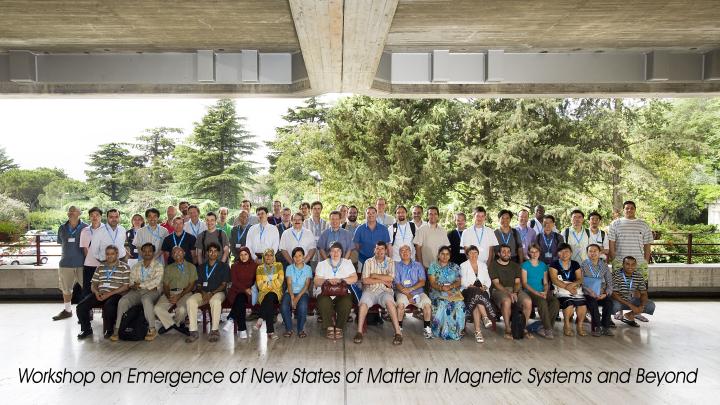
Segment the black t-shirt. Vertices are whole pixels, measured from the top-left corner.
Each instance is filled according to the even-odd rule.
[[[217,289],[223,282],[228,283],[231,281],[230,274],[230,269],[227,263],[219,261],[216,261],[214,266],[210,266],[207,262],[197,267],[198,278],[197,281],[198,291],[211,292]],[[205,285],[206,281],[208,285]]]
[[[169,253],[168,264],[174,263],[172,256],[172,249],[176,246],[180,246],[185,252],[185,261],[192,262],[192,251],[195,247],[196,243],[196,238],[191,234],[184,231],[182,235],[178,237],[174,232],[172,233],[163,240],[162,251]]]
[[[577,280],[576,274],[576,270],[581,268],[580,264],[576,261],[572,260],[570,262],[570,267],[567,269],[563,269],[561,262],[555,259],[549,267],[556,269],[558,271],[558,275],[562,278],[563,281],[569,282],[573,282]]]
[[[447,233],[448,239],[450,243],[451,259],[452,262],[460,265],[466,261],[467,261],[467,257],[461,244],[461,232],[455,229]]]

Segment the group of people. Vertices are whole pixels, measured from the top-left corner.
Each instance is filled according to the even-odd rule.
[[[564,336],[586,336],[586,313],[590,313],[590,335],[612,337],[613,317],[635,328],[654,312],[654,303],[648,299],[646,274],[653,237],[648,224],[636,217],[636,203],[627,200],[623,206],[624,216],[613,221],[606,230],[600,228],[602,215],[591,211],[587,223],[583,210],[572,210],[570,226],[561,232],[555,227],[555,218],[538,205],[531,220],[529,210],[519,210],[517,226],[510,225],[515,214],[507,209],[498,212],[498,229],[486,226],[487,212],[482,206],[474,208],[470,227],[465,212],[454,213],[455,228],[448,231],[439,224],[440,214],[438,207],[422,207],[397,205],[394,217],[385,212],[387,202],[381,198],[365,209],[365,223],[358,223],[358,207],[342,205],[322,219],[323,203],[303,203],[296,214],[275,200],[271,211],[261,206],[252,213],[250,201],[244,200],[240,211],[231,226],[227,207],[200,217],[200,208],[185,201],[167,208],[167,222],[160,223],[160,212],[153,207],[131,218],[132,228],[126,231],[119,223],[120,213],[114,208],[104,213],[96,206],[88,211],[90,223],[81,222],[79,208],[69,207],[68,221],[59,227],[58,235],[62,250],[58,279],[65,307],[53,320],[72,318],[71,300],[74,283],[82,285],[83,297],[76,308],[81,340],[92,335],[92,309],[102,303],[104,338],[118,341],[121,316],[132,307],[140,304],[149,326],[145,341],[172,330],[182,333],[188,343],[198,340],[198,308],[208,305],[211,317],[210,342],[218,341],[222,307],[231,308],[227,318],[236,324],[240,338],[248,338],[246,317],[251,308],[257,307],[256,331],[265,323],[268,339],[278,339],[274,326],[278,307],[287,337],[307,338],[305,326],[311,296],[316,300],[319,320],[327,339],[342,339],[353,305],[357,305],[357,330],[352,341],[362,344],[368,314],[380,306],[393,326],[392,344],[403,344],[402,327],[406,309],[413,308],[423,320],[423,337],[459,340],[471,322],[476,342],[484,342],[483,331],[502,319],[505,339],[513,339],[511,324],[514,316],[524,322],[523,337],[533,338],[533,334],[554,339],[554,325],[561,310]],[[530,324],[536,308],[540,321]]]

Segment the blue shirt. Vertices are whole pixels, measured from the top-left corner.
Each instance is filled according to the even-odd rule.
[[[369,258],[374,256],[374,249],[377,242],[382,240],[387,243],[391,242],[387,227],[379,223],[376,222],[374,230],[371,230],[365,222],[355,230],[353,241],[359,245],[358,255],[360,263],[364,263]]]
[[[426,278],[424,269],[420,263],[413,260],[407,265],[401,261],[395,262],[395,272],[394,283],[397,284],[403,285],[403,287],[408,288],[416,284],[421,280],[425,281]],[[413,295],[419,294],[424,292],[423,287],[421,287],[411,291],[412,296]]]
[[[81,221],[78,224],[76,228],[72,229],[68,221],[58,228],[58,241],[62,246],[62,256],[59,263],[59,267],[82,267],[85,260],[85,256],[80,244],[80,236],[82,229],[89,225]]]
[[[323,250],[328,256],[330,247],[333,243],[338,242],[342,245],[343,251],[343,257],[350,250],[354,249],[353,240],[353,235],[345,229],[341,228],[334,232],[331,227],[321,233],[317,246],[318,250]]]
[[[303,288],[307,280],[312,278],[312,271],[309,265],[305,264],[303,268],[299,269],[296,268],[294,263],[285,268],[285,277],[291,279],[292,286],[292,290],[293,294],[298,294]]]
[[[542,261],[538,261],[538,266],[533,266],[530,260],[523,262],[521,266],[523,270],[527,272],[527,282],[535,291],[540,292],[544,291],[543,279],[545,274],[548,270],[548,266]]]

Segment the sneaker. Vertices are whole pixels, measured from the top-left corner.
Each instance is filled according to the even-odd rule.
[[[153,341],[157,336],[157,332],[155,328],[149,328],[144,340],[149,341]]]
[[[547,339],[551,340],[554,339],[554,333],[552,329],[549,329],[544,331],[544,335],[543,336]]]
[[[173,329],[174,326],[171,326],[171,327],[167,329],[163,326],[161,326],[157,331],[159,335],[162,335],[166,333],[171,329]]]
[[[476,331],[475,334],[475,339],[477,343],[483,343],[484,341],[484,339],[481,331]]]
[[[601,332],[600,328],[596,327],[597,328],[592,328],[591,333],[591,334],[593,337],[597,337],[601,336]]]
[[[111,341],[115,342],[119,341],[119,335],[117,333],[113,333],[110,338]]]
[[[189,334],[186,338],[185,341],[186,343],[190,343],[194,342],[199,339],[199,335],[197,331],[191,331],[193,332],[189,332]]]
[[[104,339],[111,339],[109,338],[113,335],[113,331],[112,330],[108,330],[104,332]]]
[[[191,332],[190,332],[188,328],[185,324],[175,325],[174,327],[177,331],[187,336],[189,336]]]
[[[622,311],[619,311],[615,313],[614,318],[617,320],[622,321],[623,317]]]
[[[644,316],[645,315],[639,314],[634,316],[635,319],[642,322],[649,322],[649,319]]]
[[[487,317],[482,317],[482,321],[483,325],[486,329],[489,329],[492,325],[492,324],[491,320]]]
[[[425,339],[432,339],[433,335],[430,327],[424,327],[423,334]]]
[[[238,337],[242,339],[246,339],[248,338],[248,334],[246,330],[242,331],[239,331],[238,336]]]
[[[90,329],[91,330],[87,330],[81,331],[81,333],[77,335],[78,340],[82,340],[92,336],[93,335],[93,331]]]
[[[63,309],[58,315],[52,317],[53,321],[56,321],[69,318],[72,317],[72,313],[71,311],[67,311]]]
[[[601,334],[604,336],[614,336],[614,332],[609,328],[602,328],[601,330]]]
[[[275,341],[273,340],[278,340],[279,338],[278,334],[274,333],[269,333],[267,334],[268,340],[269,340]]]

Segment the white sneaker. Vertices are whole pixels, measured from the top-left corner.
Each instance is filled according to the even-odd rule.
[[[487,317],[482,317],[482,321],[485,328],[488,329],[492,326],[492,324],[491,320]]]
[[[618,311],[614,316],[616,320],[621,320],[623,319],[623,315],[622,310],[620,311]]]
[[[636,316],[635,314],[635,319],[640,321],[643,322],[649,322],[649,319],[645,317],[645,316],[641,314],[637,314]]]
[[[423,334],[426,339],[431,339],[433,336],[432,332],[430,327],[424,327],[424,332]]]
[[[242,339],[246,339],[248,338],[248,334],[247,331],[241,331],[238,333],[238,337]]]

